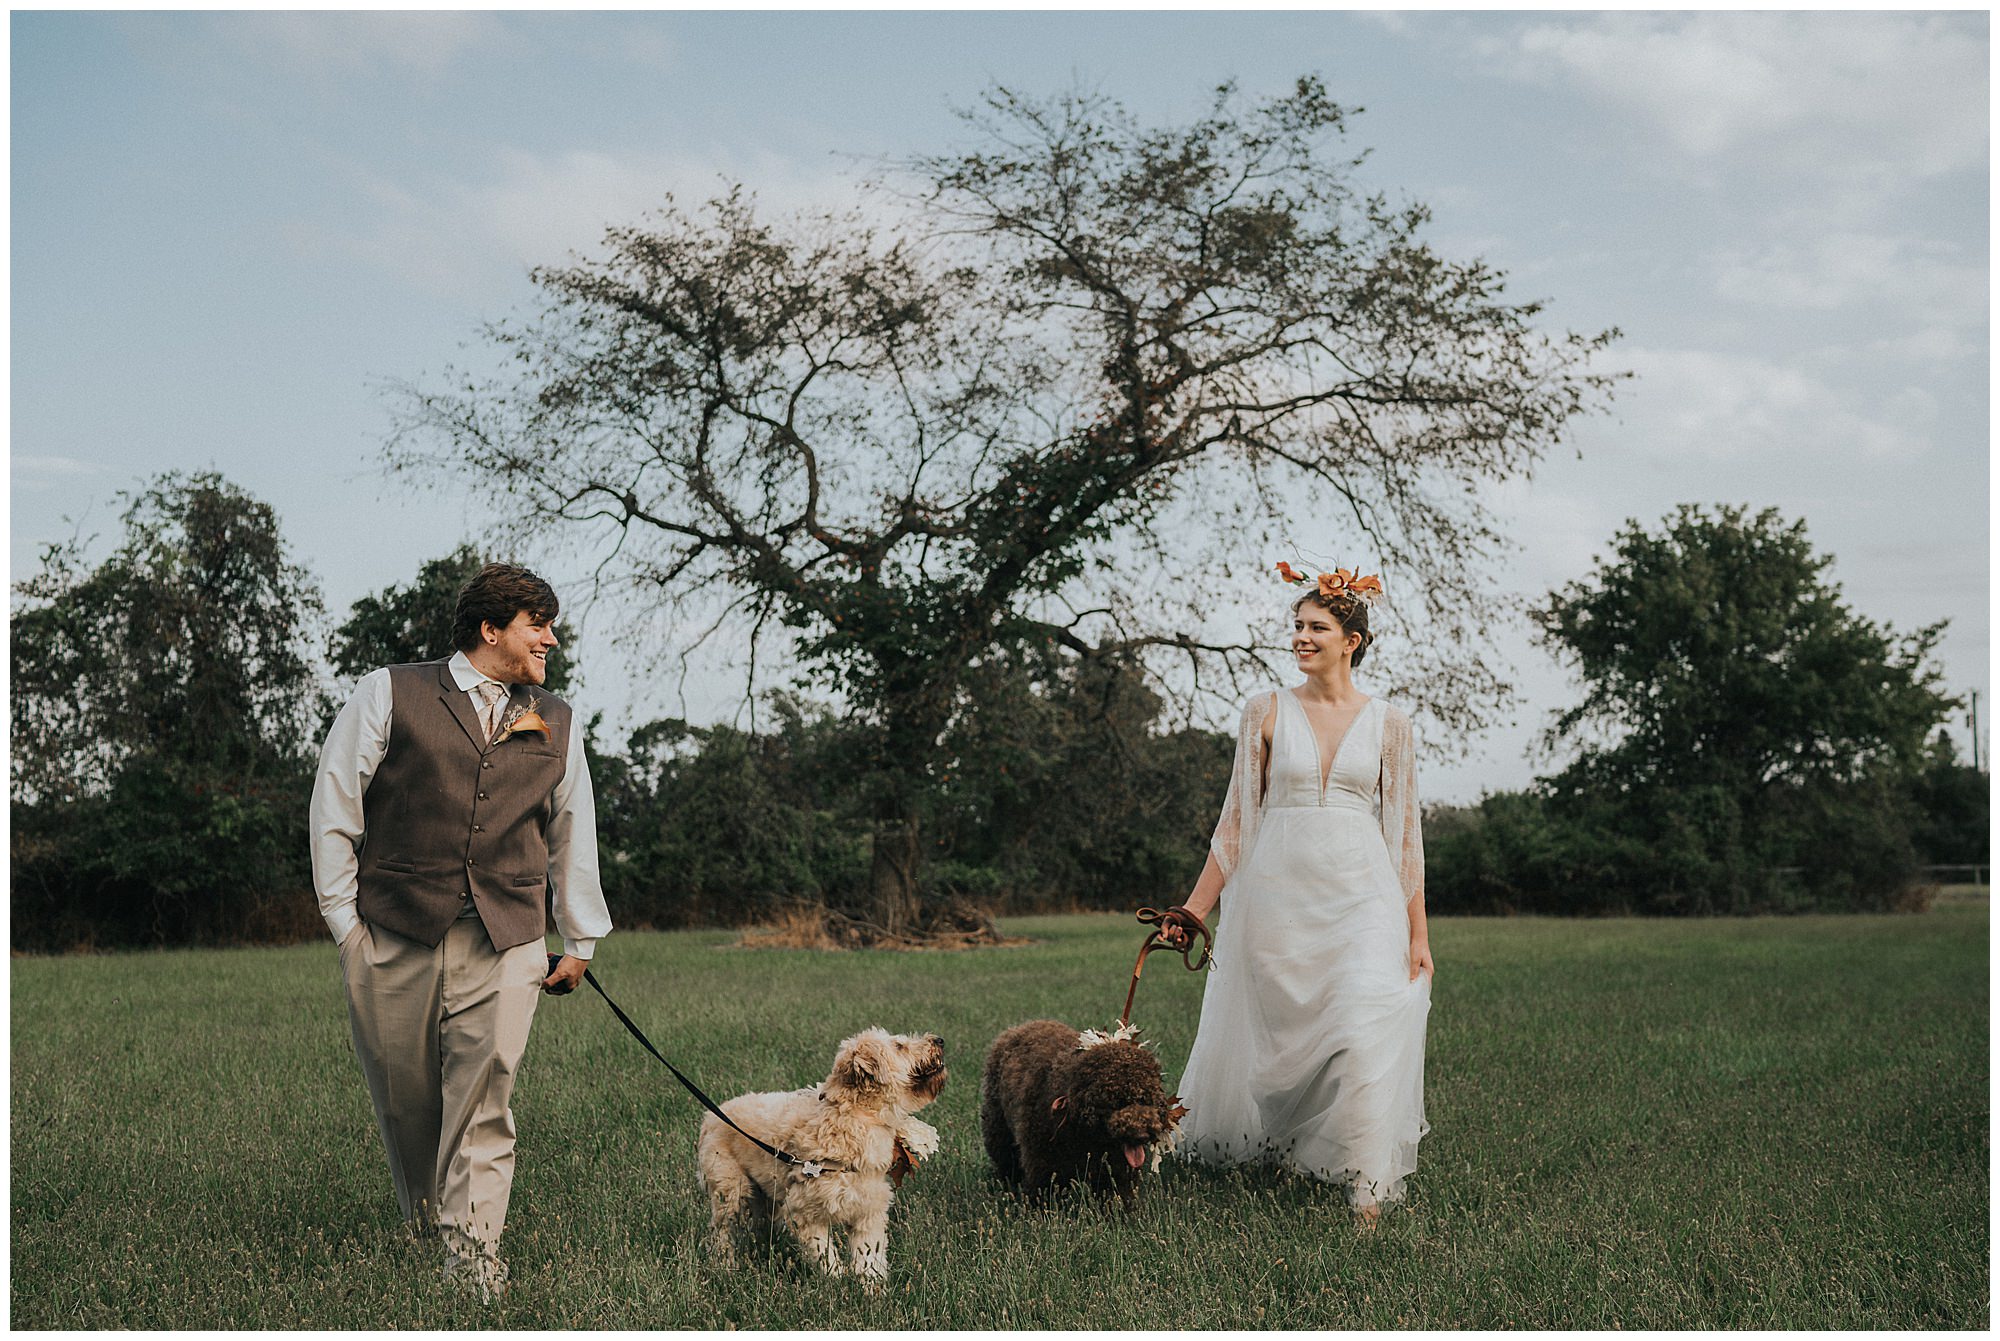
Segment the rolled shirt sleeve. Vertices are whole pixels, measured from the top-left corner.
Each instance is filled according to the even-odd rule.
[[[321,914],[336,942],[341,942],[361,923],[357,908],[359,851],[365,834],[363,795],[386,750],[394,702],[387,668],[366,674],[332,723],[320,754],[308,814],[314,884]]]
[[[553,814],[546,833],[554,923],[562,938],[564,953],[585,960],[592,958],[597,940],[609,932],[611,925],[600,876],[594,797],[580,723],[573,713],[565,770],[552,795]]]

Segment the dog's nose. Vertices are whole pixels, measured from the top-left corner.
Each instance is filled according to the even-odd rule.
[[[944,1047],[944,1041],[941,1036],[934,1034],[930,1036],[930,1041],[937,1049],[942,1050]]]

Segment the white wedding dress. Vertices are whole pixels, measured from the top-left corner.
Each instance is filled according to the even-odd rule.
[[[1407,900],[1422,884],[1422,851],[1409,718],[1375,698],[1364,705],[1340,741],[1323,785],[1318,745],[1303,706],[1291,691],[1254,695],[1244,714],[1230,789],[1212,847],[1226,878],[1197,1037],[1178,1091],[1187,1107],[1180,1150],[1192,1158],[1223,1165],[1270,1160],[1322,1179],[1344,1183],[1355,1206],[1400,1200],[1424,1133],[1423,1071],[1431,975],[1410,980]],[[1260,791],[1263,722],[1275,713],[1267,786]]]

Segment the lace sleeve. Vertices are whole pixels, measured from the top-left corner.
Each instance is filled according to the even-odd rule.
[[[1252,849],[1263,802],[1263,754],[1262,729],[1275,705],[1275,695],[1267,692],[1251,696],[1241,720],[1233,767],[1223,809],[1212,838],[1210,849],[1227,880],[1244,854]]]
[[[1403,711],[1390,707],[1384,725],[1380,779],[1381,825],[1386,847],[1398,870],[1406,903],[1423,892],[1424,866],[1421,820],[1416,783],[1414,739],[1410,719]]]

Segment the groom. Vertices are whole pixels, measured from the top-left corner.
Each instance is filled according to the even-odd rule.
[[[581,740],[569,704],[541,689],[559,605],[551,586],[523,567],[489,563],[459,593],[452,634],[458,650],[446,661],[381,668],[367,675],[334,721],[322,750],[310,810],[314,875],[321,912],[338,944],[354,1042],[382,1133],[402,1215],[417,1233],[442,1236],[447,1278],[467,1281],[487,1301],[501,1293],[507,1274],[498,1250],[511,1189],[516,1137],[509,1100],[540,992],[573,988],[610,923],[599,881],[593,797]],[[542,939],[550,910],[566,953],[550,973]]]

